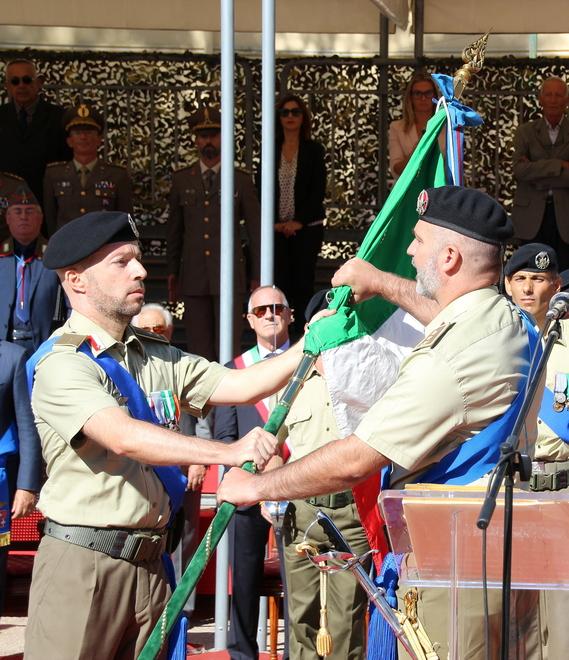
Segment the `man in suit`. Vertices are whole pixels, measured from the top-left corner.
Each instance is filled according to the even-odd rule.
[[[238,507],[230,527],[232,576],[232,597],[228,651],[232,660],[257,660],[259,651],[256,638],[259,611],[259,590],[264,568],[265,547],[268,539],[270,525],[264,518],[258,505]],[[264,286],[255,290],[249,299],[247,319],[258,340],[255,346],[226,365],[232,368],[242,368],[285,350],[289,345],[289,326],[292,320],[292,314],[284,293],[276,287]],[[220,407],[215,411],[214,438],[232,443],[245,432],[256,426],[261,426],[267,421],[269,413],[269,400],[265,399],[254,405]]]
[[[40,234],[43,217],[40,206],[31,192],[25,186],[21,186],[9,197],[6,219],[11,237],[0,244],[0,280],[3,284],[2,304],[0,304],[0,339],[11,341],[20,345],[31,355],[49,335],[59,302],[60,288],[56,272],[46,270],[41,259],[48,244]]]
[[[50,236],[62,225],[88,212],[105,210],[132,213],[132,187],[129,175],[125,167],[107,163],[98,157],[98,150],[101,145],[105,128],[104,119],[97,110],[83,103],[66,111],[63,121],[67,137],[67,143],[73,153],[73,159],[67,162],[52,163],[46,168],[43,193],[45,218]]]
[[[540,242],[552,246],[557,252],[560,269],[569,268],[569,225],[566,221],[569,211],[569,124],[565,116],[569,98],[566,83],[558,77],[549,77],[542,84],[539,96],[539,101],[543,114],[542,118],[521,124],[516,131],[514,142],[513,171],[517,183],[512,214],[515,237],[523,243]]]
[[[25,516],[32,512],[40,486],[41,460],[41,448],[31,409],[26,381],[25,364],[26,355],[23,348],[0,339],[0,616],[3,611],[5,588],[6,567],[9,541],[10,520]]]
[[[34,63],[25,59],[18,59],[8,62],[5,72],[5,85],[10,101],[0,107],[0,170],[15,174],[25,179],[41,206],[43,177],[47,163],[55,161],[68,160],[72,155],[66,143],[62,122],[63,109],[43,99],[40,94],[43,82],[36,70]]]
[[[189,351],[212,360],[216,359],[219,333],[220,212],[221,118],[218,109],[205,107],[190,117],[190,125],[194,133],[200,160],[173,173],[167,234],[167,248],[169,296],[171,301],[177,300],[178,293],[183,297],[185,308],[184,320]],[[260,208],[251,177],[245,172],[235,168],[234,217],[234,296],[234,353],[238,352],[240,346],[242,301],[248,289],[245,254],[241,239],[241,231],[246,230],[249,244],[251,289],[258,285],[260,261]]]

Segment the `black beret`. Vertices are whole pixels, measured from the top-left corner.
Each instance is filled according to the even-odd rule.
[[[96,111],[98,110],[87,104],[83,103],[75,107],[69,108],[65,113],[63,117],[64,130],[68,133],[71,129],[81,127],[94,129],[100,132],[103,131],[105,124],[103,117]]]
[[[504,274],[508,277],[520,271],[535,272],[558,272],[558,260],[557,255],[554,249],[548,245],[540,243],[529,243],[518,248],[513,254],[504,267]]]
[[[66,267],[77,263],[89,256],[105,245],[113,243],[138,241],[139,234],[133,219],[127,212],[96,211],[86,214],[62,226],[50,239],[43,257],[43,263],[46,268],[53,270]]]
[[[208,130],[219,131],[221,130],[221,116],[220,111],[216,108],[211,106],[209,107],[205,107],[201,108],[192,114],[189,119],[190,128],[196,133],[202,131]]]
[[[491,197],[480,190],[458,186],[441,186],[443,187],[425,189],[419,194],[417,202],[417,212],[421,220],[449,229],[482,242],[499,245],[504,243],[513,236],[513,226],[503,207]]]
[[[330,289],[323,289],[314,294],[308,303],[305,309],[304,315],[307,322],[318,312],[324,309],[327,309],[329,303],[327,298],[327,294],[329,293]]]

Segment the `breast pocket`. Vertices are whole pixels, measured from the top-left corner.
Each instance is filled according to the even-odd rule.
[[[307,439],[307,434],[303,432],[303,424],[307,423],[312,418],[312,413],[310,408],[305,406],[296,406],[289,413],[286,420],[289,436],[289,441],[292,445],[293,450],[301,447],[307,444],[306,437]]]
[[[73,186],[72,182],[67,180],[57,181],[55,184],[55,193],[57,197],[67,197],[73,195]]]
[[[181,195],[180,200],[181,206],[186,207],[195,207],[197,203],[197,191],[191,188],[189,189],[185,189]]]

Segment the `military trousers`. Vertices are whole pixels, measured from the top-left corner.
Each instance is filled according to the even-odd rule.
[[[97,658],[108,660],[136,660],[171,594],[161,560],[147,563],[135,564],[47,536],[42,539],[34,565],[25,640],[25,660],[90,660]]]
[[[296,552],[296,545],[303,541],[306,529],[314,520],[319,508],[332,518],[354,551],[359,555],[369,551],[369,546],[354,503],[336,509],[313,506],[302,500],[291,502],[285,515],[283,530],[285,566],[289,603],[289,646],[290,658],[296,660],[317,660],[316,641],[320,616],[320,572],[304,554],[300,555]],[[351,572],[339,572],[329,576],[327,589],[328,623],[333,643],[333,652],[326,657],[330,660],[359,660],[365,658],[365,615],[368,597]],[[318,543],[320,551],[327,551],[330,547],[329,539],[318,524],[310,529],[308,540]],[[368,557],[367,569],[370,562]]]

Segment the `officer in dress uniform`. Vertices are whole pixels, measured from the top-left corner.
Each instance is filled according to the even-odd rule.
[[[63,121],[67,137],[67,143],[73,152],[73,161],[53,163],[47,167],[44,179],[44,210],[49,237],[59,228],[73,219],[92,211],[115,211],[132,212],[132,185],[126,167],[108,163],[98,158],[98,150],[102,142],[105,125],[103,118],[92,106],[82,103],[76,107],[68,109],[64,116]]]
[[[0,172],[0,240],[3,240],[9,237],[9,230],[8,230],[5,218],[10,196],[14,193],[17,188],[26,185],[24,179],[14,174],[7,172]]]
[[[0,244],[0,281],[3,289],[0,306],[0,338],[19,344],[30,355],[50,334],[58,306],[60,288],[57,275],[45,268],[42,259],[48,243],[40,233],[43,215],[36,199],[24,183],[9,196],[6,217],[10,237]]]
[[[186,328],[188,350],[209,359],[216,359],[219,331],[220,214],[221,116],[216,108],[206,107],[193,114],[189,122],[194,134],[200,159],[188,167],[177,170],[173,173],[167,234],[167,247],[169,294],[170,300],[176,300],[179,292],[185,304],[184,321]],[[242,322],[242,305],[246,292],[258,285],[260,262],[260,207],[251,176],[244,171],[235,168],[234,215],[234,355],[239,353]],[[251,282],[247,282],[246,259],[241,240],[240,222],[243,220],[249,246]]]

